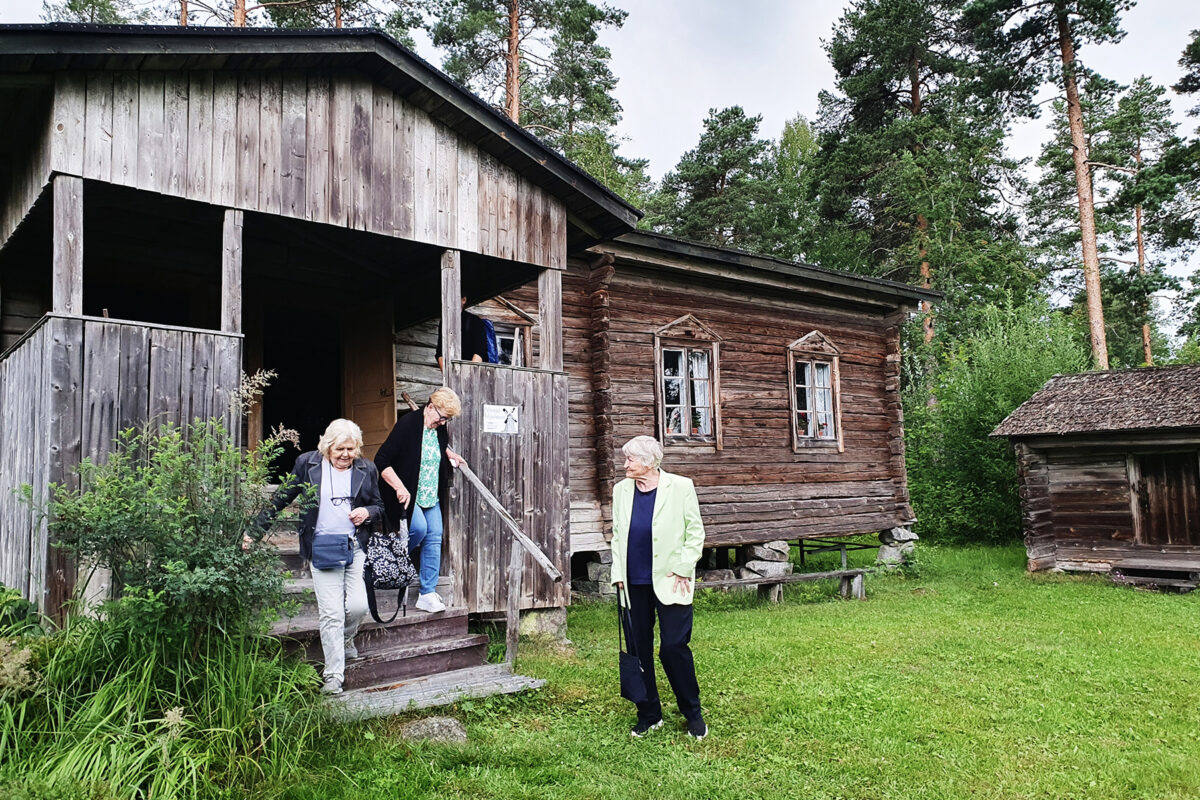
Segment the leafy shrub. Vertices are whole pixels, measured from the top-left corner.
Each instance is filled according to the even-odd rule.
[[[118,610],[130,612],[128,625],[144,618],[148,635],[189,641],[215,630],[237,635],[273,616],[280,602],[284,579],[274,549],[256,541],[243,546],[243,536],[266,505],[270,465],[281,449],[279,437],[272,437],[249,454],[240,449],[218,421],[197,421],[186,428],[167,426],[126,430],[118,435],[114,450],[102,464],[86,458],[77,469],[79,489],[55,486],[49,510],[50,528],[58,544],[85,562],[110,571],[113,586],[133,594]],[[162,607],[162,615],[148,615],[137,606],[148,599]]]
[[[992,430],[1018,406],[1033,395],[1053,374],[1082,372],[1088,362],[1087,347],[1069,321],[1039,304],[1018,307],[985,309],[979,330],[971,337],[954,344],[918,384],[907,387],[903,395],[906,424],[906,454],[908,481],[921,537],[943,542],[1005,542],[1020,537],[1021,528],[1015,460],[1007,440],[988,438]]]

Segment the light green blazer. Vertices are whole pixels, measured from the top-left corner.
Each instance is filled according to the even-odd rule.
[[[692,479],[661,471],[652,519],[652,577],[656,596],[663,605],[691,604],[694,593],[695,566],[701,555],[705,536],[697,497]],[[635,482],[628,478],[617,483],[613,491],[613,534],[611,545],[613,559],[611,577],[613,584],[626,581],[626,564],[629,528],[632,510]],[[674,592],[674,578],[667,573],[692,578],[692,592]]]

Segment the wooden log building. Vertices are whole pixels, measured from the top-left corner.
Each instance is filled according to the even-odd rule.
[[[561,278],[568,254],[631,229],[640,213],[388,36],[365,30],[317,31],[33,25],[0,27],[0,227],[0,454],[0,579],[54,612],[73,588],[70,566],[48,545],[45,524],[10,491],[28,482],[42,501],[48,481],[68,481],[79,458],[104,454],[118,428],[150,418],[178,421],[222,412],[241,372],[267,367],[279,374],[246,432],[250,444],[278,422],[298,429],[307,450],[331,418],[346,416],[361,424],[372,453],[396,419],[393,333],[433,317],[444,319],[445,383],[460,390],[466,404],[451,439],[487,484],[503,494],[530,537],[565,571],[569,555],[567,378],[561,344]],[[460,293],[480,300],[522,283],[536,286],[541,345],[537,362],[513,369],[458,360]],[[450,500],[446,558],[451,605],[489,613],[504,608],[496,577],[508,562],[511,538],[459,484]],[[560,607],[568,602],[567,586],[528,568],[522,590],[523,607]],[[487,405],[521,405],[520,429],[514,434],[484,433],[482,419]]]
[[[1008,437],[1016,451],[1024,533],[1030,570],[1054,569],[1110,572],[1170,581],[1169,573],[1200,574],[1200,365],[1130,369],[1056,376],[1000,424],[991,435]]]
[[[8,490],[29,482],[42,499],[48,481],[66,481],[79,458],[104,454],[114,431],[150,417],[175,421],[222,412],[240,373],[268,367],[279,374],[244,431],[249,444],[280,422],[299,430],[308,449],[331,417],[348,416],[364,427],[370,448],[380,443],[409,397],[421,402],[443,382],[464,396],[464,417],[451,428],[452,443],[558,568],[569,573],[571,558],[606,552],[612,482],[621,476],[620,444],[640,433],[666,441],[666,468],[695,478],[711,545],[838,537],[911,523],[906,483],[899,384],[901,322],[930,291],[631,230],[640,213],[389,37],[367,30],[311,31],[37,25],[0,27],[0,109],[11,122],[0,131],[0,578],[54,610],[72,588],[70,568],[47,544],[45,527]],[[503,610],[511,538],[487,506],[459,480],[451,495],[445,559],[453,605],[486,615]],[[449,359],[443,373],[432,356],[441,322],[443,351],[457,356],[461,295],[495,324],[505,356],[500,365]],[[552,582],[529,561],[521,591],[521,608],[559,608],[569,603],[569,586]],[[486,432],[485,413],[518,408],[517,433]]]

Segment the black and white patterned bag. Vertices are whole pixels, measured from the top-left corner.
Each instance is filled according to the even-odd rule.
[[[364,574],[370,612],[375,621],[382,623],[393,621],[404,606],[406,588],[417,580],[418,574],[408,553],[408,532],[406,523],[401,522],[398,531],[393,533],[372,532],[368,541]],[[379,615],[375,592],[377,590],[398,590],[397,609],[390,619],[384,620]]]

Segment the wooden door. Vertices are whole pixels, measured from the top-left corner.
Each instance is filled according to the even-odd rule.
[[[343,415],[363,428],[364,456],[372,458],[389,433],[396,420],[395,393],[395,363],[393,345],[393,313],[391,297],[363,302],[362,314],[344,321],[342,329],[342,363]]]
[[[1138,543],[1152,545],[1181,545],[1200,546],[1200,452],[1184,452],[1145,454],[1134,457],[1136,474],[1134,493]]]

